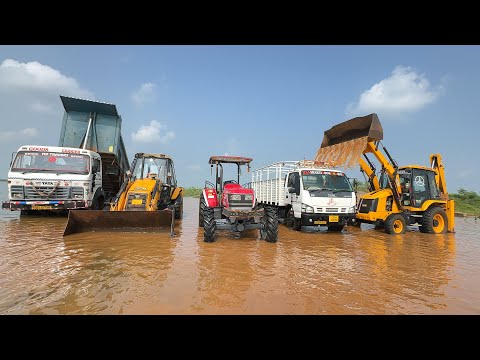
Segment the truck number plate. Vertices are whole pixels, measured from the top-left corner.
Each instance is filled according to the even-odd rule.
[[[327,224],[327,221],[320,220],[316,220],[315,222],[314,220],[314,224],[320,225],[324,225]]]
[[[32,205],[32,210],[49,210],[53,208],[51,205]]]
[[[132,201],[132,205],[141,205],[142,203],[142,199],[133,199]]]
[[[329,222],[338,222],[339,220],[339,216],[337,215],[329,215]]]

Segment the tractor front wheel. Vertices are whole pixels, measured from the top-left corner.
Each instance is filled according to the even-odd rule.
[[[199,227],[203,227],[203,213],[205,210],[206,206],[204,198],[202,194],[200,196],[199,213]]]
[[[203,219],[204,237],[204,242],[213,242],[214,240],[216,228],[216,223],[214,217],[214,210],[213,208],[205,207],[203,212],[202,215]]]

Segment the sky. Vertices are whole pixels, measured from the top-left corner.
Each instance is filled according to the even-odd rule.
[[[122,133],[130,163],[136,152],[152,152],[169,154],[173,158],[179,186],[204,186],[205,180],[213,181],[208,160],[213,155],[235,155],[253,158],[252,169],[285,160],[313,159],[323,139],[323,133],[334,125],[354,117],[377,113],[384,130],[383,143],[399,165],[428,165],[430,153],[440,153],[444,161],[448,190],[455,193],[460,188],[480,192],[480,163],[478,159],[480,138],[479,112],[480,108],[480,46],[297,46],[200,46],[99,46],[0,46],[0,178],[6,178],[12,153],[23,145],[58,145],[64,110],[59,95],[71,96],[115,104],[122,118]],[[359,169],[345,170],[348,176],[363,180]],[[241,183],[250,181],[250,174],[243,170]],[[225,174],[234,178],[233,166]]]

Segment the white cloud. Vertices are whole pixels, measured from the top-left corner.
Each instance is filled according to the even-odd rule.
[[[346,112],[349,116],[365,115],[372,113],[392,115],[400,115],[404,113],[417,111],[434,102],[442,92],[444,87],[440,86],[433,88],[424,74],[418,74],[414,68],[398,65],[392,72],[391,76],[375,84],[369,89],[364,91],[360,96],[359,100],[348,105]]]
[[[77,81],[73,78],[64,75],[59,71],[49,66],[40,63],[36,61],[24,63],[13,59],[5,59],[0,65],[0,90],[14,91],[33,92],[38,94],[63,95],[93,99],[93,94],[87,90],[81,88]]]
[[[155,100],[156,94],[156,85],[153,83],[149,82],[141,85],[139,89],[138,89],[133,92],[131,97],[134,103],[138,105],[143,105],[147,103],[152,102]]]
[[[196,164],[191,164],[193,165],[189,165],[188,168],[193,171],[199,171],[203,168],[200,165]]]
[[[57,145],[63,118],[63,108],[59,95],[63,95],[81,98],[94,99],[94,94],[80,85],[78,80],[52,67],[37,61],[24,62],[13,59],[0,58],[0,153],[9,154],[16,150],[22,145],[32,143],[32,139],[39,145]],[[5,177],[8,170],[9,156],[0,157],[0,178]]]
[[[135,132],[131,134],[132,140],[136,142],[148,143],[152,142],[156,142],[164,144],[169,142],[174,139],[175,133],[167,128],[168,127],[155,120],[152,120],[149,125],[143,125]]]
[[[40,134],[37,128],[25,128],[20,130],[16,130],[0,131],[0,139],[2,142],[13,141],[20,138],[26,140],[36,137]]]
[[[463,170],[459,172],[458,171],[457,177],[460,178],[466,178],[471,177],[469,176],[473,173],[472,169],[465,169],[467,170]]]

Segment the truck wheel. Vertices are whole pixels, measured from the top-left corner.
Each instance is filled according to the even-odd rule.
[[[278,241],[278,219],[276,209],[271,207],[264,207],[264,214],[262,222],[265,228],[260,230],[260,239],[264,239],[268,242],[274,243]]]
[[[391,234],[396,234],[396,235],[405,233],[406,227],[406,223],[404,217],[400,214],[391,214],[386,220],[384,224],[384,228],[386,233]]]
[[[296,219],[294,216],[294,214],[293,210],[290,210],[288,214],[287,221],[287,227],[288,227],[296,231],[299,231],[301,228],[301,223],[300,219]]]
[[[92,204],[90,209],[93,210],[98,210],[100,209],[100,205],[98,199],[99,198],[95,198],[92,202]],[[103,208],[102,209],[103,211]]]
[[[204,238],[204,242],[213,242],[214,240],[215,233],[216,229],[216,223],[214,217],[214,210],[213,208],[205,207],[203,213],[203,218]]]
[[[200,196],[199,214],[199,227],[203,227],[203,213],[206,207],[205,201],[202,194]]]
[[[419,230],[424,233],[443,234],[447,232],[448,225],[448,221],[446,213],[444,209],[440,207],[432,207],[425,211],[422,218],[421,223]]]
[[[175,209],[175,219],[182,219],[183,215],[183,197],[181,194],[175,201],[174,205]]]

